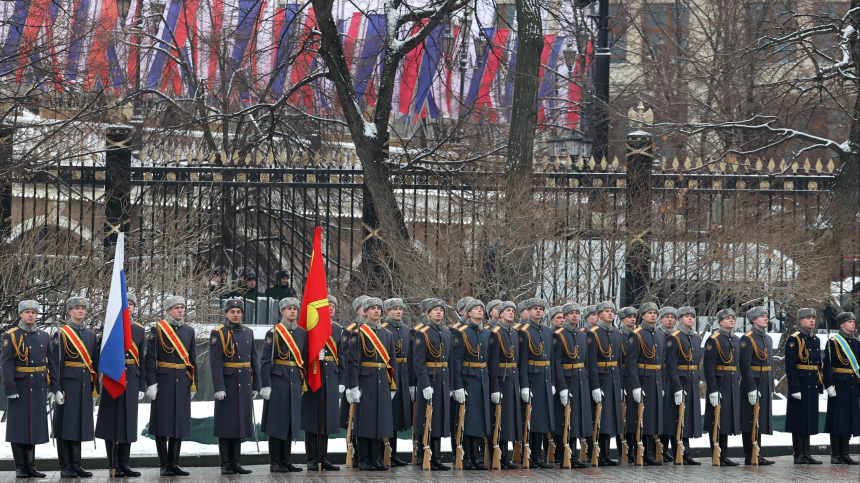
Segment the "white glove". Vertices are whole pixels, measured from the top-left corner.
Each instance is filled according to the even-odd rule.
[[[323,361],[325,357],[325,349],[321,349],[318,356],[318,360]]]
[[[350,390],[352,394],[352,398],[355,403],[360,403],[361,395],[359,388],[360,387],[354,387],[350,389]]]
[[[428,387],[422,390],[422,394],[426,401],[427,400],[432,400],[434,390],[432,387]]]
[[[602,389],[596,389],[591,391],[592,397],[595,403],[601,403],[602,401],[603,392]]]
[[[339,393],[342,394],[345,392],[345,385],[339,385],[338,388]]]
[[[642,392],[641,388],[635,388],[637,389],[633,389],[632,397],[633,397],[634,402],[638,403],[642,402]]]
[[[555,395],[556,394],[556,390],[555,386],[552,386],[551,391],[552,389],[552,395]]]
[[[449,393],[449,398],[453,398],[454,391],[452,390],[450,390]]]
[[[348,390],[345,393],[346,398],[348,403],[351,404],[352,404],[355,402],[352,398],[352,392]]]
[[[226,397],[226,391],[218,391],[214,393],[214,395],[215,399],[220,401],[225,399]]]
[[[676,406],[680,406],[680,405],[683,400],[683,390],[680,390],[674,393],[674,401]]]
[[[665,397],[665,390],[661,390],[661,397]]]
[[[259,391],[253,390],[252,393],[252,398],[256,398],[259,394]]]
[[[411,401],[415,401],[416,394],[416,390],[417,390],[416,386],[410,386],[409,389]]]
[[[792,393],[791,396],[792,397],[798,400],[801,400],[802,396],[803,395],[799,392],[795,393]]]
[[[627,396],[627,392],[626,389],[623,389],[622,392],[622,402],[626,401]]]
[[[521,398],[523,402],[527,404],[530,402],[531,396],[531,392],[529,388],[522,388],[521,391]]]
[[[495,392],[490,395],[491,402],[496,405],[500,404],[501,397],[501,393],[499,392]]]
[[[271,395],[272,388],[270,387],[265,387],[261,389],[260,394],[264,400],[269,400]]]
[[[465,389],[461,388],[460,389],[456,389],[454,392],[454,400],[459,404],[464,404],[465,402],[465,395],[466,397]]]
[[[55,396],[54,393],[49,392],[47,396],[47,401],[48,405],[49,405],[53,404],[55,400]]]
[[[19,397],[18,393],[13,395],[7,396],[9,400],[10,399],[18,399]]]
[[[748,400],[750,405],[755,405],[757,400],[757,392],[758,391],[754,390],[748,393]]]
[[[390,391],[391,395],[391,399],[393,400],[395,396],[397,391]]]
[[[59,391],[55,393],[55,399],[57,404],[59,405],[63,405],[65,400],[64,394]]]
[[[141,391],[139,391],[138,395],[138,399],[139,401],[143,399],[145,396],[145,392]]]
[[[827,388],[827,392],[829,397],[836,397],[836,390],[834,385],[831,386]]]
[[[709,394],[709,401],[712,406],[716,407],[719,403],[719,392],[714,392]]]
[[[562,389],[559,394],[560,398],[561,405],[564,406],[568,405],[569,399],[569,391],[566,389]]]

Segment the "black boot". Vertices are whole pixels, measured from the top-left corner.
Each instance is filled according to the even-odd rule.
[[[617,466],[619,461],[614,460],[609,457],[609,451],[610,435],[600,434],[598,437],[599,452],[598,457],[598,466]]]
[[[80,478],[87,478],[92,477],[92,473],[83,469],[81,466],[81,441],[71,441],[72,457],[72,468]]]
[[[11,443],[11,447],[15,464],[16,470],[16,478],[26,478],[30,477],[30,476],[27,470],[25,451],[22,444]]]
[[[485,465],[483,455],[483,451],[481,451],[481,444],[482,438],[472,437],[470,439],[470,446],[471,460],[474,470],[488,470],[487,466]]]
[[[322,459],[322,469],[326,471],[339,471],[340,467],[331,463],[327,460],[328,440],[328,435],[324,434],[321,435],[322,439],[322,453],[320,456]]]
[[[301,472],[302,468],[291,463],[291,456],[292,440],[288,439],[286,440],[282,440],[282,444],[280,448],[280,460],[283,467],[287,469],[288,472]]]
[[[668,463],[674,460],[674,456],[670,448],[670,445],[674,438],[667,435],[659,435],[659,441],[661,442],[662,448],[663,462]]]
[[[225,438],[218,438],[218,445],[220,461],[220,471],[222,475],[232,475],[236,472],[232,469],[230,462],[231,462],[231,449],[229,440]]]
[[[170,466],[175,476],[187,476],[191,474],[183,469],[178,465],[180,455],[182,439],[180,438],[169,438],[168,443],[168,453],[170,460]]]
[[[748,466],[752,464],[751,460],[753,448],[752,444],[751,433],[749,432],[742,432],[742,442],[744,453],[744,464]]]
[[[372,462],[376,471],[385,471],[389,470],[389,466],[384,464],[384,444],[383,439],[371,439],[372,457]]]
[[[114,452],[113,442],[108,440],[104,440],[108,464],[109,472],[111,469],[115,470],[114,477],[125,477],[124,473],[119,467],[119,447],[116,448],[116,455]]]
[[[514,469],[518,469],[518,466],[514,464],[510,461],[509,452],[509,447],[508,442],[504,441],[499,441],[499,445],[500,449],[499,451],[500,455],[500,466],[502,470]]]
[[[30,444],[26,445],[21,445],[25,458],[25,462],[27,467],[27,471],[30,477],[39,478],[45,478],[46,474],[40,472],[36,469],[35,464],[35,445]]]
[[[804,465],[809,464],[805,457],[803,444],[801,438],[803,436],[796,433],[792,433],[793,460],[794,465]]]
[[[701,463],[693,459],[691,455],[690,444],[690,438],[682,438],[683,443],[684,447],[683,455],[683,464],[686,465],[698,466],[702,464]]]
[[[318,467],[317,452],[318,438],[316,433],[306,431],[305,434],[306,461],[308,471],[317,471]]]
[[[851,465],[856,465],[860,464],[860,463],[852,459],[849,454],[849,446],[850,436],[844,435],[837,435],[840,439],[841,458],[844,464]]]
[[[460,443],[462,450],[462,460],[463,470],[469,471],[474,469],[471,458],[470,437],[466,435],[462,435],[462,439]],[[454,456],[456,458],[456,449],[455,447]],[[456,459],[455,459],[454,463],[456,468]]]
[[[810,434],[805,434],[807,435],[802,435],[803,441],[803,452],[806,460],[808,464],[818,465],[819,464],[823,464],[822,461],[816,459],[811,455],[810,438]]]
[[[720,466],[726,466],[730,467],[735,466],[739,466],[739,463],[735,462],[728,458],[728,435],[719,435],[720,455]]]
[[[129,464],[131,443],[118,443],[117,446],[118,464],[120,469],[126,477],[137,477],[141,476],[141,473],[130,468]]]
[[[252,470],[243,468],[241,465],[241,438],[234,438],[227,441],[230,446],[230,465],[233,471],[237,474],[251,474]]]
[[[280,459],[280,447],[283,441],[270,435],[268,438],[268,445],[270,465],[270,473],[286,473],[288,470],[282,466]]]
[[[162,436],[155,436],[156,447],[159,460],[160,476],[174,476],[174,474],[170,463],[171,459],[168,450],[167,438]]]
[[[441,437],[430,437],[431,457],[430,463],[431,471],[447,471],[451,469],[450,466],[445,465],[441,461]]]
[[[391,448],[391,462],[392,466],[399,467],[406,466],[409,464],[402,460],[397,457],[397,438],[395,433],[395,437],[389,439],[389,443]]]
[[[72,464],[73,458],[72,456],[73,450],[71,441],[60,439],[58,442],[58,458],[61,468],[61,478],[78,478],[78,476],[74,469]]]
[[[643,455],[643,460],[644,466],[661,466],[663,463],[656,461],[655,457],[656,445],[655,437],[651,435],[642,435],[642,439],[644,448]]]

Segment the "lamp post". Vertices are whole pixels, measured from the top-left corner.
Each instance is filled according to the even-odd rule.
[[[468,66],[468,56],[466,39],[470,32],[471,18],[471,8],[467,6],[460,32],[461,39],[459,57],[459,71],[460,75],[459,82],[459,95],[460,103],[458,115],[458,121],[461,121],[465,113],[465,101],[464,97],[465,81],[465,76]],[[476,57],[480,54],[476,50]]]
[[[611,52],[609,48],[609,14],[609,0],[576,0],[577,7],[584,8],[593,4],[597,11],[588,15],[597,22],[598,33],[597,46],[595,54],[595,67],[593,76],[593,94],[598,103],[592,106],[594,112],[594,117],[591,124],[594,140],[594,149],[596,158],[601,159],[608,156],[608,139],[609,121],[608,110]]]

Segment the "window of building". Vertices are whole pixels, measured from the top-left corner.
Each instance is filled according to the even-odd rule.
[[[497,15],[495,21],[495,27],[501,29],[511,29],[514,27],[516,18],[516,5],[513,3],[503,3],[499,2],[497,6]]]
[[[686,47],[689,35],[689,22],[690,14],[688,6],[679,2],[674,3],[647,3],[644,8],[643,35],[643,57],[650,59],[664,55],[670,50]]]
[[[627,32],[629,24],[629,19],[627,10],[625,6],[620,4],[614,4],[609,6],[609,25],[610,33],[609,44],[611,52],[611,63],[618,63],[626,61],[627,57]]]
[[[816,25],[823,25],[834,24],[838,27],[837,21],[843,18],[847,13],[850,8],[850,2],[826,2],[818,5],[817,12]],[[837,30],[835,32],[816,35],[813,40],[814,46],[821,52],[834,59],[841,59],[842,55],[839,49],[839,34]]]

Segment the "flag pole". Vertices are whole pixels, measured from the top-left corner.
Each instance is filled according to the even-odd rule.
[[[325,407],[322,393],[326,383],[326,376],[324,368],[319,368],[319,358],[317,355],[317,360],[316,362],[320,372],[321,379],[321,383],[320,387],[317,391],[318,396],[317,415],[317,469],[320,473],[322,470],[322,463],[323,459],[322,450],[322,437],[323,439],[322,429],[323,411],[327,410],[326,405]]]

